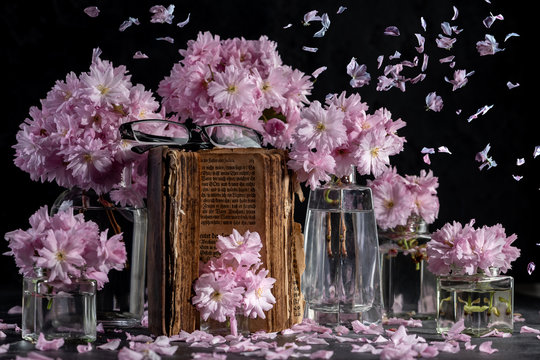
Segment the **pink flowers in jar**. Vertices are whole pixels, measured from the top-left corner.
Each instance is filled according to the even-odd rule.
[[[223,39],[208,32],[200,32],[195,40],[190,40],[186,49],[179,51],[184,58],[174,65],[169,75],[161,81],[157,92],[163,99],[163,104],[167,112],[176,112],[182,120],[190,118],[197,124],[228,123],[243,125],[255,129],[263,134],[265,142],[279,148],[286,148],[291,144],[293,131],[300,118],[300,110],[308,103],[307,96],[311,94],[312,83],[309,76],[283,63],[277,51],[277,44],[264,36],[256,40],[248,40],[241,38]]]
[[[404,177],[398,174],[395,168],[390,168],[374,180],[368,182],[368,186],[372,189],[373,195],[373,203],[377,225],[382,229],[390,229],[400,225],[403,226],[407,224],[407,220],[412,216],[416,216],[421,218],[428,224],[433,223],[438,215],[439,207],[439,203],[437,195],[438,182],[438,178],[434,176],[431,170],[428,172],[422,170],[419,176],[407,175]]]
[[[41,269],[50,282],[71,284],[73,278],[87,278],[96,280],[99,290],[108,282],[107,274],[111,269],[122,270],[126,261],[126,250],[122,238],[122,234],[115,234],[109,238],[107,231],[100,232],[97,224],[91,221],[85,221],[83,214],[74,214],[72,207],[62,208],[54,216],[49,216],[47,206],[43,206],[31,216],[29,220],[31,227],[26,230],[19,229],[5,234],[5,238],[9,243],[10,251],[5,255],[13,255],[20,272],[26,277],[36,277],[36,268]]]
[[[482,271],[487,274],[491,274],[493,268],[505,273],[511,267],[511,263],[519,257],[521,250],[511,245],[518,237],[514,234],[507,237],[504,228],[499,224],[492,226],[484,226],[480,228],[474,228],[474,219],[467,224],[463,225],[457,222],[448,223],[432,234],[432,238],[427,247],[428,261],[428,269],[438,275],[472,275]]]
[[[243,235],[233,228],[233,233],[228,236],[218,236],[216,247],[220,254],[220,258],[212,258],[205,264],[201,266],[199,278],[195,282],[194,287],[195,295],[191,301],[200,312],[202,317],[205,321],[210,318],[220,322],[231,321],[231,334],[236,335],[236,313],[252,318],[266,318],[265,313],[273,307],[275,299],[271,292],[275,279],[268,276],[269,270],[259,268],[262,264],[259,253],[263,246],[258,232],[246,231]]]

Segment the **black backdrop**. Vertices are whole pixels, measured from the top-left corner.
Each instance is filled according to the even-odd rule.
[[[540,240],[537,229],[540,179],[538,169],[540,157],[533,159],[534,146],[540,144],[537,129],[537,100],[529,96],[535,94],[537,58],[533,54],[538,45],[532,30],[533,12],[523,0],[510,1],[430,0],[295,1],[291,0],[225,1],[205,0],[168,2],[104,0],[62,0],[18,1],[10,0],[0,4],[2,49],[2,129],[0,133],[2,181],[1,224],[0,233],[28,227],[28,217],[44,204],[50,205],[61,190],[56,184],[32,182],[28,175],[13,165],[13,146],[18,126],[27,117],[30,106],[37,105],[58,79],[63,79],[70,70],[79,73],[88,70],[93,48],[99,47],[103,50],[102,58],[127,67],[132,75],[132,81],[155,91],[159,82],[180,58],[178,51],[200,31],[209,31],[224,38],[243,36],[252,40],[264,35],[277,42],[282,61],[308,74],[323,65],[329,68],[317,80],[311,99],[323,101],[326,93],[358,92],[371,108],[387,107],[395,118],[401,118],[408,123],[399,133],[407,138],[404,152],[390,159],[401,174],[416,174],[422,169],[432,169],[439,178],[440,214],[432,230],[450,221],[466,222],[475,217],[478,225],[503,224],[508,234],[517,233],[522,254],[509,273],[522,283],[540,282],[540,267],[530,277],[526,269],[528,262],[540,260]],[[426,52],[430,58],[424,82],[407,86],[405,93],[395,88],[385,92],[376,91],[376,80],[382,71],[377,69],[377,56],[401,52],[403,60],[417,56],[415,32],[426,36]],[[459,17],[451,23],[463,29],[451,51],[436,48],[435,39],[441,32],[440,22],[452,20],[453,5],[459,10]],[[476,71],[464,88],[454,91],[444,77],[452,77],[453,71],[437,59],[455,54],[456,68]],[[346,66],[353,57],[367,66],[372,78],[370,85],[357,89],[350,88]],[[0,290],[19,292],[20,277],[11,258],[1,256]],[[331,24],[324,38],[312,38],[319,27],[318,22],[306,28],[300,24],[304,14],[311,10],[330,14]],[[149,9],[153,4],[176,5],[174,24],[151,24]],[[474,46],[487,33],[494,35],[505,50],[492,56],[479,56]],[[495,168],[480,171],[474,158],[489,142],[492,148],[490,153],[498,164]],[[425,110],[424,96],[435,90],[444,100],[444,107],[440,114]],[[420,151],[424,146],[437,148],[442,145],[449,147],[453,154],[433,154],[431,167],[424,163]],[[494,15],[503,14],[504,20],[497,20],[489,30],[481,22],[490,12]],[[489,112],[468,123],[466,119],[484,105],[495,105]],[[117,28],[129,17],[138,18],[141,24],[120,32]],[[84,7],[96,5],[102,10],[98,18],[91,18],[83,12]],[[398,37],[384,36],[383,31],[389,25],[397,26],[402,34]],[[148,55],[150,59],[136,60],[131,57],[139,50]],[[182,29],[175,25],[189,15],[191,21]],[[174,44],[155,39],[164,36],[174,37]],[[512,32],[522,35],[503,42],[505,35]],[[316,53],[302,51],[303,45],[318,48]],[[303,206],[299,204],[297,217],[303,222]],[[421,16],[427,21],[427,33],[420,26]],[[0,240],[0,252],[7,252],[7,243]],[[509,91],[507,81],[522,85]],[[525,158],[526,163],[518,168],[516,158]],[[335,14],[339,6],[348,7],[342,14]],[[524,176],[519,182],[512,178],[513,174]]]

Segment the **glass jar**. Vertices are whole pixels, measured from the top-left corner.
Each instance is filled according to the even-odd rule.
[[[463,319],[465,328],[464,333],[473,336],[481,336],[495,329],[502,332],[513,333],[514,280],[511,276],[499,275],[498,269],[493,268],[489,274],[478,273],[474,275],[448,276],[441,276],[437,278],[437,332],[442,333],[447,332],[455,323]]]
[[[406,225],[384,230],[380,228],[378,234],[380,250],[382,285],[384,312],[387,317],[426,319],[435,319],[436,307],[436,276],[427,269],[426,245],[430,238],[427,224],[423,219],[417,216],[410,216]]]
[[[147,208],[121,207],[116,206],[105,196],[98,196],[92,191],[84,191],[79,188],[73,188],[63,192],[55,201],[51,209],[52,214],[56,213],[65,201],[70,201],[75,213],[84,213],[85,220],[94,221],[99,227],[100,232],[108,229],[108,235],[111,236],[118,233],[122,233],[127,253],[127,263],[121,271],[113,269],[108,273],[109,282],[96,294],[97,321],[107,327],[130,327],[140,325],[144,310],[146,285],[146,250],[147,228]]]
[[[249,318],[245,316],[240,314],[236,314],[235,318],[236,324],[235,330],[231,325],[231,321],[228,317],[227,320],[223,322],[219,322],[216,320],[211,319],[205,320],[201,317],[200,322],[200,330],[211,334],[215,336],[240,335],[246,336],[250,333],[249,326]]]
[[[382,321],[382,305],[380,281],[379,252],[375,219],[370,188],[356,185],[353,172],[351,176],[339,179],[315,190],[310,191],[304,232],[305,268],[301,282],[301,288],[306,303],[304,316],[321,324],[331,325],[338,324],[350,324],[350,320],[358,320],[367,323],[376,323]]]
[[[97,284],[95,280],[82,278],[72,278],[70,284],[51,282],[44,276],[32,278],[23,278],[22,312],[22,323],[21,330],[23,339],[33,342],[37,341],[38,337],[42,332],[46,340],[62,338],[67,341],[84,343],[96,340],[96,294]]]

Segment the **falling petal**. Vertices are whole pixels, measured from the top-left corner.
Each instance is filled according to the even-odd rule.
[[[424,73],[427,68],[429,57],[427,54],[424,54],[423,61],[421,69],[422,73],[423,71]]]
[[[525,163],[525,159],[523,158],[518,158],[516,161],[516,165],[519,166],[523,165]]]
[[[98,16],[100,12],[99,8],[95,6],[91,6],[86,8],[85,7],[84,11],[88,16],[94,18]]]
[[[292,24],[290,23],[288,24],[287,25],[282,28],[285,29],[292,27]]]
[[[441,24],[441,28],[444,34],[448,36],[451,36],[452,34],[452,28],[448,22],[444,22],[442,23]]]
[[[394,54],[389,56],[389,60],[398,59],[401,57],[401,53],[399,51],[395,51],[395,53]]]
[[[174,39],[171,37],[159,37],[155,39],[157,40],[161,40],[166,41],[170,43],[174,43]]]
[[[448,153],[448,154],[452,154],[446,146],[440,146],[438,149],[439,152]]]
[[[453,55],[439,59],[440,64],[441,63],[445,63],[452,62],[454,60],[455,56]]]
[[[354,57],[353,57],[347,66],[347,74],[351,77],[350,84],[353,88],[357,88],[369,84],[371,78],[369,73],[367,73],[367,68],[365,64],[359,65]]]
[[[532,273],[535,269],[535,264],[534,262],[530,262],[527,267],[528,274],[531,275]]]
[[[458,109],[457,111],[456,109],[456,114],[459,115],[461,114],[462,110],[463,109]]]
[[[325,66],[323,66],[319,68],[314,71],[313,70],[312,76],[315,78],[317,78],[320,74],[326,70],[327,70],[327,67]]]
[[[520,84],[518,83],[514,84],[509,81],[508,80],[507,85],[508,89],[512,89],[520,86]]]
[[[516,33],[511,33],[507,34],[504,40],[505,43],[509,38],[514,37],[519,37],[520,35]]]
[[[423,160],[426,164],[430,165],[431,163],[430,159],[429,154],[426,154],[423,156]]]
[[[435,152],[436,151],[432,148],[423,147],[421,151],[422,154],[434,154]]]
[[[189,23],[190,19],[190,13],[188,13],[188,15],[186,19],[186,20],[183,21],[178,23],[177,24],[178,27],[182,28]]]
[[[533,153],[533,157],[536,158],[539,154],[540,156],[540,144],[539,146],[535,146],[534,152]]]
[[[340,6],[337,11],[337,14],[340,14],[344,12],[347,8],[348,7]]]
[[[426,30],[427,25],[425,20],[424,17],[422,17],[420,19],[422,28],[423,28],[425,32]]]
[[[400,33],[399,29],[395,26],[389,26],[385,29],[384,33],[385,35],[394,36],[399,36],[400,34]]]
[[[470,122],[475,119],[478,118],[479,115],[484,115],[495,105],[489,105],[491,106],[486,105],[479,109],[478,109],[476,113],[470,116],[467,120],[469,122]]]
[[[318,48],[312,47],[303,46],[302,49],[303,50],[308,52],[312,52],[314,53],[318,51]]]
[[[516,175],[512,175],[512,176],[516,181],[520,181],[523,177],[523,176]]]
[[[148,56],[140,51],[137,51],[133,56],[134,59],[147,59],[148,57]]]
[[[314,10],[310,11],[304,15],[303,25],[306,26],[310,25],[310,22],[313,21],[321,21],[321,17],[317,15],[318,10]]]
[[[18,305],[12,307],[8,310],[8,314],[22,314],[22,307]]]
[[[377,58],[378,67],[376,68],[380,69],[380,67],[381,67],[384,60],[384,55],[381,55],[377,57]]]
[[[490,28],[495,21],[496,20],[504,20],[504,19],[503,15],[500,14],[496,16],[490,14],[490,16],[486,17],[483,22],[483,23],[486,28]]]
[[[425,40],[424,36],[423,36],[420,34],[416,33],[415,35],[417,39],[419,46],[417,47],[415,47],[418,53],[422,53],[424,52]]]
[[[124,31],[129,27],[132,25],[139,25],[140,23],[138,19],[136,18],[129,17],[128,20],[124,21],[119,28],[119,31],[123,32]]]
[[[459,15],[459,13],[458,9],[454,6],[453,5],[454,14],[451,20],[453,21],[457,19]]]
[[[435,112],[440,112],[442,109],[444,104],[442,98],[435,93],[436,92],[431,92],[426,96],[425,100],[427,108],[427,110],[431,110]]]

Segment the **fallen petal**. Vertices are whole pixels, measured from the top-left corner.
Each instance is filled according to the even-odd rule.
[[[487,341],[480,344],[479,349],[479,351],[491,354],[498,351],[498,349],[492,348],[492,341]]]

